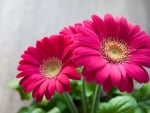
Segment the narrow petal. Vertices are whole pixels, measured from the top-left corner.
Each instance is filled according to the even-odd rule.
[[[23,86],[28,85],[28,83],[32,82],[33,80],[37,80],[41,79],[41,75],[37,74],[33,74],[35,75],[25,77],[18,83]]]
[[[38,95],[36,98],[38,103],[40,103],[42,100],[44,95]]]
[[[97,39],[99,39],[97,34],[91,30],[85,27],[80,26],[79,25],[78,30],[85,35],[82,36],[86,35],[84,36],[89,37],[95,41],[93,42],[99,42],[99,40]],[[79,38],[78,37],[78,39],[79,39]],[[89,38],[88,37],[88,39],[89,39]]]
[[[72,79],[79,80],[81,77],[79,73],[77,73],[76,68],[71,66],[65,66],[62,71],[61,73],[67,75],[68,75],[68,77]]]
[[[104,83],[103,86],[104,91],[108,92],[110,90],[112,90],[110,89],[114,86],[113,85],[111,81],[109,77]]]
[[[138,65],[149,67],[150,67],[150,62],[147,61],[150,61],[150,57],[146,56],[143,55],[145,54],[140,54],[138,55],[130,55],[130,61],[136,63]]]
[[[96,15],[93,15],[92,18],[95,29],[96,27],[97,32],[99,35],[100,40],[102,40],[104,36],[103,33],[104,35],[104,23],[102,19]]]
[[[23,53],[25,54],[29,54],[27,55],[34,56],[32,57],[39,61],[41,62],[42,60],[40,56],[38,55],[37,50],[36,48],[32,47],[28,47],[28,49]]]
[[[19,65],[17,69],[20,70],[38,70],[38,67],[33,65],[21,64],[23,65]]]
[[[112,82],[114,86],[118,86],[120,83],[121,78],[121,74],[119,70],[117,65],[113,64],[110,66],[110,74]]]
[[[126,19],[127,18],[121,17],[119,21],[119,32],[118,33],[116,32],[118,35],[119,40],[123,40],[127,42],[129,41],[129,34],[128,36],[129,32],[129,29],[128,24]]]
[[[76,35],[75,38],[78,42],[79,40],[79,44],[83,46],[86,46],[93,49],[98,50],[99,50],[99,46],[100,42],[101,41],[97,40],[99,38],[92,37],[81,35]]]
[[[112,37],[116,36],[117,32],[116,33],[117,27],[117,26],[112,15],[110,14],[106,14],[104,17],[104,21],[106,33],[104,34],[108,35],[105,37]]]
[[[118,64],[118,67],[121,74],[121,79],[119,87],[120,91],[126,91],[128,86],[128,78],[126,74],[126,71],[122,64]]]
[[[93,59],[92,60],[88,60],[88,62],[85,66],[89,71],[92,70],[98,69],[104,67],[107,63],[107,61],[105,59],[101,58],[98,56],[97,57],[93,57]]]
[[[93,55],[99,55],[100,54],[99,50],[94,50],[91,48],[84,46],[80,46],[82,47],[77,47],[76,50],[75,48],[73,52],[76,57],[79,56]]]
[[[51,79],[49,83],[48,90],[50,94],[50,95],[54,95],[56,88],[56,84],[55,79]]]
[[[128,83],[127,92],[130,93],[133,91],[133,82],[132,77],[131,79],[128,75]]]
[[[96,81],[100,84],[104,83],[106,80],[106,78],[107,80],[110,74],[110,65],[109,64],[105,64],[107,65],[97,71],[96,76]]]
[[[65,85],[69,85],[70,84],[69,79],[66,75],[62,74],[59,74],[59,76],[57,78],[61,83]]]
[[[45,96],[47,100],[50,100],[52,96],[49,91],[48,87],[50,86],[48,84],[46,91]],[[50,83],[49,82],[49,84],[50,84]]]
[[[29,84],[28,82],[28,84],[24,89],[25,92],[29,92],[36,88],[37,87],[44,82],[44,79],[39,79],[41,80],[33,80],[32,83]]]
[[[16,77],[19,78],[26,76],[24,73],[25,72],[20,72],[19,75],[18,73]]]
[[[88,71],[87,69],[83,68],[83,70],[82,74],[85,78],[87,82],[91,82],[95,81],[96,74],[95,73],[97,72],[93,71]]]
[[[39,91],[39,95],[42,96],[45,94],[47,87],[49,83],[49,80],[45,79],[45,81],[43,81],[43,82],[40,86]]]
[[[24,60],[25,61],[30,64],[37,65],[37,66],[40,65],[41,61],[37,59],[33,56],[26,54],[25,54],[21,56]]]
[[[130,76],[130,77],[135,79],[136,80],[140,83],[148,82],[149,81],[149,77],[147,71],[146,73],[145,69],[141,67],[131,63],[127,63],[124,65],[127,71],[128,76]]]
[[[56,90],[57,88],[58,92],[63,93],[64,91],[63,85],[57,80],[56,81]]]

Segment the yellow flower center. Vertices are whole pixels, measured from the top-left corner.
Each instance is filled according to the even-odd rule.
[[[43,61],[43,63],[40,67],[40,72],[47,77],[52,78],[56,76],[57,76],[57,73],[58,75],[61,69],[62,65],[60,60],[56,58],[50,58],[50,59]]]
[[[121,42],[122,41],[110,40],[104,40],[102,44],[102,53],[105,58],[110,62],[115,63],[120,63],[126,60],[128,56],[128,49],[125,43]]]

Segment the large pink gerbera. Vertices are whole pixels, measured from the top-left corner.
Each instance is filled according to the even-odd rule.
[[[85,76],[86,80],[90,82],[95,81],[99,84],[102,84],[105,91],[109,90],[113,87],[117,87],[121,90],[119,91],[124,91],[131,92],[133,88],[133,79],[140,83],[144,83],[149,81],[149,76],[145,69],[142,67],[150,67],[150,37],[143,31],[141,31],[139,26],[138,25],[134,25],[128,22],[127,21],[124,17],[111,17],[113,16],[109,14],[106,14],[103,20],[99,17],[95,15],[92,16],[92,20],[87,20],[83,22],[83,26],[79,26],[78,29],[79,35],[76,35],[76,39],[74,53],[74,58],[76,63],[80,66],[84,66],[83,72],[83,76]]]
[[[18,69],[20,72],[17,76],[17,78],[23,78],[20,82],[20,84],[23,88],[25,92],[28,92],[33,91],[32,95],[36,98],[38,102],[42,102],[41,101],[44,95],[48,99],[49,99],[54,95],[55,91],[57,91],[61,93],[70,91],[70,84],[69,79],[80,79],[80,75],[76,72],[76,67],[72,61],[71,60],[72,55],[72,51],[69,46],[73,43],[68,39],[63,37],[64,36],[55,35],[50,37],[45,37],[41,40],[36,42],[36,47],[28,47],[28,48],[21,57],[22,57],[21,61],[19,63]]]

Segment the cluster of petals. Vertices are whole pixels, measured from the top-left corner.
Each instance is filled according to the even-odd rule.
[[[72,41],[62,35],[53,35],[49,37],[45,37],[40,40],[36,42],[36,46],[35,47],[31,46],[27,48],[22,55],[19,64],[18,69],[20,72],[17,76],[17,78],[21,78],[20,83],[20,84],[25,92],[31,92],[32,90],[32,96],[37,99],[38,102],[42,102],[41,101],[44,95],[48,101],[54,95],[56,91],[60,93],[68,92],[71,90],[70,85],[70,79],[76,80],[80,79],[80,75],[76,72],[76,68],[75,64],[71,61],[72,55],[72,51],[70,47],[72,43]]]
[[[88,82],[95,82],[99,84],[103,85],[103,90],[108,91],[113,87],[117,87],[121,91],[125,91],[130,92],[133,90],[134,84],[134,80],[140,83],[144,83],[149,82],[149,76],[147,72],[144,67],[150,67],[150,36],[148,36],[145,32],[140,29],[139,25],[135,25],[127,21],[125,17],[114,17],[110,14],[106,14],[103,19],[96,15],[93,15],[91,20],[84,20],[81,26],[77,26],[76,30],[78,31],[78,34],[74,36],[75,40],[74,45],[74,60],[77,64],[79,66],[84,66],[82,74]]]
[[[150,36],[140,29],[140,25],[135,25],[129,22],[123,17],[114,17],[110,14],[106,14],[103,19],[96,15],[93,15],[91,20],[86,20],[73,26],[66,27],[58,33],[60,35],[54,35],[47,37],[42,38],[41,40],[37,41],[35,47],[31,46],[26,49],[22,55],[18,67],[19,75],[18,73],[17,78],[21,78],[20,84],[25,92],[32,92],[32,96],[37,99],[40,103],[43,97],[49,100],[54,95],[56,91],[60,93],[68,92],[71,90],[70,85],[70,80],[80,80],[81,77],[79,73],[76,72],[76,68],[82,66],[83,68],[82,75],[87,82],[94,82],[100,85],[102,85],[104,90],[108,91],[114,87],[117,87],[120,91],[124,91],[131,92],[134,87],[134,81],[141,83],[149,82],[149,77],[148,73],[145,69],[145,67],[150,68]]]

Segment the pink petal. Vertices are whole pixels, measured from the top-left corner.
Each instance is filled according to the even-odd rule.
[[[69,85],[70,84],[69,79],[66,75],[62,74],[59,74],[59,76],[57,78],[61,83],[65,85]]]
[[[21,73],[17,74],[16,78],[20,78],[26,76],[24,73],[25,72],[19,72]]]
[[[44,79],[39,79],[41,80],[33,80],[29,85],[28,83],[28,87],[27,85],[24,90],[25,92],[29,92],[36,88],[37,87],[41,84],[43,83]]]
[[[57,88],[58,92],[63,93],[64,91],[63,85],[57,80],[56,81],[56,90]]]
[[[127,92],[130,93],[133,91],[133,81],[128,75],[128,83]]]
[[[49,48],[50,52],[51,52],[53,57],[60,57],[59,51],[59,47],[58,42],[59,42],[59,38],[63,38],[57,35],[54,35],[50,37],[49,40],[49,46],[48,44]]]
[[[142,48],[140,49],[135,49],[135,52],[134,50],[132,54],[130,51],[130,55],[138,55],[143,54],[144,56],[148,55],[146,56],[150,56],[150,49],[148,48]]]
[[[74,48],[74,52],[73,52],[76,58],[78,55],[80,57],[81,56],[94,55],[99,55],[100,54],[99,50],[94,50],[91,48],[84,46],[80,46],[82,47],[77,47],[75,50]]]
[[[110,89],[114,86],[113,85],[111,81],[109,77],[104,83],[103,86],[104,91],[108,92],[110,90],[112,90]]]
[[[132,63],[133,62],[137,64],[138,65],[149,67],[150,67],[150,62],[147,61],[150,61],[150,57],[139,54],[140,55],[130,55],[130,59]]]
[[[39,87],[35,87],[35,88],[32,93],[32,97],[35,98],[38,96]],[[40,85],[40,84],[39,83],[39,85]]]
[[[129,45],[130,47],[139,49],[147,45],[149,45],[150,41],[148,38],[149,37],[142,36],[140,36],[131,41],[131,43]]]
[[[47,87],[49,83],[49,80],[45,79],[45,81],[42,81],[44,82],[40,85],[39,92],[40,97],[41,96],[45,94]]]
[[[65,66],[62,71],[61,73],[67,75],[68,75],[68,77],[72,79],[79,80],[81,77],[79,73],[77,73],[76,68],[72,66]]]
[[[45,57],[46,56],[48,57],[46,58],[53,57],[53,48],[50,47],[49,41],[50,39],[46,37],[42,39],[44,40],[41,41],[41,45],[43,49],[44,47],[43,52],[45,53]]]
[[[120,91],[126,91],[128,86],[128,78],[126,74],[126,71],[122,64],[118,64],[118,67],[121,74],[121,79],[119,87]]]
[[[109,37],[116,36],[116,34],[119,34],[114,30],[117,30],[117,26],[112,15],[110,14],[106,14],[104,18],[104,22],[107,36],[105,37]]]
[[[41,41],[37,41],[36,44],[36,48],[39,56],[43,59],[47,59],[47,55],[43,50],[46,48],[43,48],[42,43]]]
[[[104,30],[104,23],[102,19],[96,15],[93,15],[92,18],[94,25],[94,26],[96,29],[100,37],[99,37],[101,41],[103,39],[101,38],[105,36],[103,36]]]
[[[130,77],[135,79],[136,80],[140,83],[147,82],[149,81],[149,77],[147,72],[145,71],[146,70],[141,67],[137,65],[131,63],[127,63],[124,65],[127,71],[127,73]]]
[[[110,65],[109,64],[105,64],[107,65],[97,71],[96,76],[96,81],[100,84],[101,84],[106,81],[106,78],[107,80],[110,74]]]
[[[50,95],[54,95],[56,88],[56,84],[55,79],[51,79],[49,83],[48,90]]]
[[[85,27],[90,29],[93,30],[94,30],[93,24],[92,21],[88,20],[84,20],[83,23]]]
[[[25,77],[18,83],[23,86],[28,85],[28,83],[32,82],[33,80],[37,80],[41,79],[41,75],[37,74],[33,74],[35,75]]]
[[[40,103],[41,102],[44,95],[38,95],[36,98],[38,103]]]
[[[78,41],[83,42],[87,42],[91,43],[95,45],[95,49],[98,49],[100,41],[97,35],[96,34],[92,34],[94,35],[93,37],[90,33],[91,36],[87,35],[76,35],[76,37],[75,37]],[[91,32],[91,30],[83,27],[82,31],[84,29],[90,32]],[[93,33],[93,32],[92,31],[92,33]]]
[[[105,59],[101,58],[98,56],[97,57],[93,57],[93,59],[91,60],[86,60],[89,62],[85,65],[84,66],[88,69],[86,70],[92,71],[90,70],[95,70],[99,68],[101,68],[105,66],[107,62]]]
[[[26,54],[25,54],[21,56],[24,60],[25,61],[29,63],[30,64],[37,65],[38,67],[41,63],[41,61],[37,59],[33,56]]]
[[[82,73],[85,78],[87,82],[91,82],[95,81],[95,77],[96,73],[95,75],[96,71],[95,70],[93,71],[88,71],[87,69],[83,68],[83,72]]]
[[[129,41],[129,35],[128,37],[129,32],[129,28],[126,18],[122,17],[121,16],[119,23],[119,29],[118,36],[120,40],[123,40],[127,42]]]
[[[39,67],[33,65],[21,64],[23,65],[19,65],[17,69],[20,70],[24,70],[22,71],[27,70],[39,70]]]
[[[136,34],[140,32],[140,26],[139,25],[135,25],[129,24],[130,26],[130,30],[129,37],[132,38],[130,37],[136,37],[138,35]],[[136,36],[135,36],[135,35],[136,35]]]
[[[63,56],[65,56],[67,52],[66,51],[67,49],[68,51],[71,43],[71,40],[65,39],[63,38],[65,37],[61,37],[59,38],[58,39],[58,43],[57,47],[58,45],[58,50],[57,54],[58,58],[63,59]]]
[[[79,26],[78,29],[81,33],[83,33],[89,40],[90,38],[94,40],[93,41],[97,43],[98,41],[99,43],[99,39],[96,33],[92,31],[92,30],[82,26]],[[82,38],[77,38],[80,39],[82,40]]]
[[[33,58],[38,59],[36,60],[41,61],[41,57],[38,55],[37,50],[36,48],[32,47],[28,47],[27,51],[24,52],[24,54],[27,54],[33,56]]]
[[[110,66],[110,74],[112,82],[114,86],[118,86],[120,83],[121,78],[121,74],[119,70],[117,65],[113,64]]]
[[[99,50],[99,46],[100,42],[98,38],[99,37],[92,37],[81,35],[76,35],[75,38],[78,42],[79,40],[79,45],[86,46],[93,49],[98,50]]]
[[[71,90],[71,86],[69,85],[64,85],[63,83],[63,87],[66,92],[70,92]]]
[[[50,100],[52,95],[50,93],[48,87],[47,87],[46,91],[45,96],[47,100]]]

